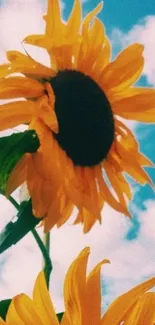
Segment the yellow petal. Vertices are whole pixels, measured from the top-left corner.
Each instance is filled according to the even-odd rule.
[[[135,287],[126,293],[117,298],[109,307],[102,319],[101,324],[102,325],[120,325],[120,324],[125,318],[127,314],[130,310],[136,303],[141,296],[155,285],[155,277],[151,279],[146,281]]]
[[[10,73],[9,70],[11,69],[10,64],[2,64],[4,65],[0,65],[0,78],[2,78],[6,76]]]
[[[124,192],[129,200],[133,199],[132,198],[132,192],[129,184],[126,180],[123,174],[119,172],[116,174],[119,182],[120,187],[122,191],[123,192]]]
[[[46,233],[58,223],[59,223],[59,220],[62,219],[63,216],[60,210],[60,199],[58,198],[53,198],[52,200],[52,204],[51,204],[49,209],[48,210],[48,214],[46,219],[45,217],[45,226],[44,230],[45,232]]]
[[[66,313],[65,313],[69,321],[69,324],[74,324],[79,325],[83,324],[83,314],[88,312],[85,309],[85,305],[86,283],[86,270],[89,253],[89,248],[85,248],[80,254],[74,261],[70,267],[65,278],[64,286],[64,290],[65,306]]]
[[[154,115],[155,110],[154,107],[153,109],[144,111],[145,112],[126,112],[119,114],[117,114],[124,118],[128,120],[134,120],[139,122],[150,123],[150,122],[153,123],[155,122],[155,113]]]
[[[18,77],[8,77],[10,78],[2,79],[0,81],[0,99],[5,99],[23,97],[27,97],[25,98],[32,97],[38,97],[44,94],[44,87],[41,83],[36,80],[30,78]]]
[[[62,33],[61,35],[62,28],[61,15],[60,13],[59,2],[58,0],[49,0],[48,2],[48,6],[46,18],[46,28],[45,33],[51,40],[56,46],[56,43],[61,42]]]
[[[17,126],[21,124],[28,123],[31,121],[33,112],[35,105],[36,104],[32,101],[27,100],[29,101],[14,101],[14,102],[1,105],[0,106],[0,128],[1,132],[3,130]]]
[[[36,154],[34,154],[29,157],[29,159],[27,169],[27,184],[29,192],[32,198],[33,212],[35,216],[39,218],[43,217],[46,213],[46,206],[44,206],[42,198],[42,192],[43,180],[40,176],[35,166],[33,159],[35,155]]]
[[[100,324],[101,314],[101,286],[100,279],[101,275],[100,274],[101,268],[103,264],[110,263],[110,261],[105,259],[101,262],[92,270],[87,279],[86,287],[87,295],[86,299],[87,305],[88,314],[86,316],[86,323],[91,324]]]
[[[29,44],[41,47],[46,48],[46,49],[51,48],[50,39],[48,36],[44,35],[33,34],[31,35],[30,35],[25,38],[24,38],[23,42]]]
[[[15,299],[17,298],[13,298],[13,300],[12,300],[7,313],[6,318],[6,323],[4,324],[13,325],[11,324],[16,325],[28,325],[26,321],[25,324],[18,313],[18,309],[17,311],[15,305]]]
[[[95,64],[98,57],[98,54],[102,49],[104,45],[105,35],[104,27],[102,23],[98,18],[94,18],[94,21],[92,26],[87,30],[87,34],[85,36],[84,42],[87,47],[85,54],[82,60],[81,59],[81,55],[79,55],[79,58],[78,69],[83,72],[87,71],[88,74],[91,75],[95,76],[95,71],[97,75],[97,73],[101,72],[97,70]],[[104,59],[104,57],[103,56],[102,59],[102,63]],[[96,35],[98,35],[97,39],[96,36]]]
[[[24,54],[17,51],[8,51],[7,53],[7,57],[10,62],[11,62],[11,66],[10,64],[6,76],[8,73],[19,72],[29,75],[28,74],[34,75],[39,77],[39,76],[43,78],[44,77],[51,77],[55,75],[55,71],[50,68],[47,67],[34,60],[34,59],[27,55],[24,55]]]
[[[155,293],[153,292],[149,292],[147,293],[146,293],[139,299],[137,303],[131,311],[125,322],[125,325],[143,325],[141,324],[153,325],[155,322]]]
[[[148,111],[150,112],[149,114],[149,116],[152,111],[152,122],[155,122],[155,113],[153,116],[153,112],[155,109],[155,90],[152,89],[152,92],[150,88],[150,90],[149,92],[145,92],[134,96],[125,98],[113,103],[112,108],[114,114],[121,116],[121,117],[130,118],[134,119],[134,115],[135,113],[135,120],[137,116],[142,116],[143,120],[146,118],[147,121]]]
[[[120,142],[128,152],[129,150],[131,155],[131,153],[137,154],[138,150],[138,143],[130,129],[123,123],[115,118],[115,133],[120,136],[118,138],[118,140],[116,135],[116,141]]]
[[[137,158],[140,164],[140,165],[145,166],[154,167],[154,166],[153,162],[146,157],[146,156],[141,153],[138,153],[138,157]]]
[[[10,175],[7,182],[6,189],[6,195],[7,197],[17,188],[26,181],[27,175],[27,166],[30,155],[28,154],[27,154],[23,156],[16,165]]]
[[[39,99],[36,103],[35,115],[43,121],[54,133],[58,133],[59,129],[59,127],[56,114],[54,108],[55,98],[53,93],[53,102],[51,103],[49,103],[49,99],[48,96],[45,95],[40,98]]]
[[[72,204],[69,200],[68,205],[66,202],[66,207],[65,207],[63,212],[63,216],[60,218],[59,219],[57,223],[57,227],[59,228],[60,227],[68,220],[71,215],[73,211],[74,206],[73,203]]]
[[[116,194],[121,205],[127,210],[127,205],[123,194],[125,194],[122,191],[122,187],[120,185],[119,180],[116,173],[115,174],[115,170],[114,170],[112,165],[107,161],[105,159],[104,163],[104,167],[107,174],[109,180],[112,186],[112,187]]]
[[[105,37],[102,49],[101,49],[99,54],[98,52],[98,55],[96,59],[95,68],[93,74],[97,80],[97,81],[101,79],[100,78],[101,74],[104,69],[108,64],[110,60],[111,56],[111,45],[109,40],[106,35]]]
[[[139,182],[139,183],[144,184],[149,183],[152,187],[153,185],[152,181],[147,173],[140,165],[137,161],[139,159],[135,156],[137,156],[137,153],[131,150],[129,150],[131,149],[124,146],[126,145],[117,141],[116,144],[116,150],[120,157],[121,157],[120,164],[120,165],[124,171],[125,171]]]
[[[80,223],[81,222],[85,223],[84,224],[83,230],[84,234],[88,233],[98,219],[100,223],[101,218],[101,214],[99,211],[97,215],[96,215],[90,210],[88,210],[84,208],[82,208],[80,212],[80,215],[82,216],[78,216],[78,219],[81,219]],[[78,223],[77,220],[78,222],[77,218],[76,221],[74,224]]]
[[[103,71],[101,77],[100,77],[103,89],[105,89],[110,99],[110,94],[114,91],[114,87],[116,91],[120,91],[128,87],[137,81],[137,80],[141,74],[143,68],[144,60],[142,56],[142,54],[144,47],[140,44],[134,43],[136,44],[131,45],[120,53],[117,58],[106,67]]]
[[[82,33],[84,36],[87,32],[89,25],[94,17],[102,10],[103,5],[103,1],[101,1],[92,11],[87,14],[83,21],[82,29]]]
[[[43,323],[43,324],[50,325],[59,325],[59,323],[53,306],[46,284],[44,274],[43,272],[40,272],[36,280],[36,281],[33,292],[33,300],[39,312],[39,315]]]
[[[110,103],[112,104],[119,101],[123,99],[127,99],[131,97],[133,97],[139,95],[146,95],[144,94],[149,95],[153,93],[154,93],[154,89],[143,87],[128,87],[130,88],[123,89],[121,90],[116,92],[115,90],[110,92]]]
[[[27,295],[23,294],[22,294],[13,298],[7,317],[7,322],[8,324],[23,325],[29,325],[27,324],[36,325],[46,325],[46,323],[42,321],[39,315],[39,311],[33,302]],[[19,319],[19,323],[18,321]]]
[[[70,323],[66,314],[67,313],[64,313],[61,321],[61,325],[70,325]]]
[[[125,215],[130,216],[129,211],[117,201],[110,191],[108,186],[104,180],[102,176],[102,173],[100,169],[98,168],[96,168],[96,176],[100,190],[100,192],[103,198],[111,207],[117,211],[118,211],[125,214]]]
[[[67,23],[67,30],[68,34],[73,33],[71,34],[77,35],[75,34],[79,33],[79,31],[81,23],[81,14],[82,16],[81,9],[81,5],[80,0],[74,0],[74,5],[71,13]]]

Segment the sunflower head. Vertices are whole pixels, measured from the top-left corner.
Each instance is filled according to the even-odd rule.
[[[111,47],[102,22],[97,16],[102,8],[102,2],[82,19],[82,12],[80,0],[75,0],[71,14],[66,22],[62,19],[58,0],[48,0],[47,13],[44,17],[46,25],[43,35],[31,35],[25,38],[25,42],[45,49],[50,57],[51,67],[46,67],[29,56],[15,51],[8,51],[7,56],[9,63],[0,67],[0,99],[19,99],[0,106],[0,129],[3,130],[24,123],[28,124],[30,129],[35,129],[39,138],[40,146],[36,153],[26,154],[18,163],[10,176],[7,186],[7,196],[25,181],[27,184],[29,193],[32,198],[33,212],[36,217],[44,218],[45,231],[49,230],[55,225],[60,226],[69,219],[75,205],[78,210],[75,223],[84,223],[84,232],[89,231],[97,219],[101,223],[101,212],[105,204],[109,204],[114,210],[129,216],[128,202],[132,197],[132,191],[124,175],[124,171],[137,182],[143,185],[147,183],[153,185],[143,166],[153,166],[147,157],[139,152],[139,146],[130,129],[122,122],[121,118],[145,122],[155,122],[154,108],[155,98],[155,90],[147,88],[141,88],[133,86],[142,73],[144,63],[143,52],[143,45],[135,43],[123,50],[115,59],[111,62]],[[22,75],[18,76],[11,75],[18,72]],[[19,100],[22,96],[23,100]]]

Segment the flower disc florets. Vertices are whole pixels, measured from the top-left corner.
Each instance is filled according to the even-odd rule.
[[[93,166],[98,164],[107,156],[114,139],[114,121],[112,111],[108,99],[97,83],[88,76],[80,72],[71,70],[59,71],[56,77],[52,78],[50,82],[55,94],[56,100],[55,105],[55,109],[59,125],[59,133],[55,137],[61,146],[76,165],[85,166]]]

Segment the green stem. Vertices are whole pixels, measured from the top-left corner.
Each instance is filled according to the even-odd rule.
[[[45,245],[43,242],[35,229],[32,229],[31,231],[42,253],[44,260],[44,269],[45,277],[47,285],[48,289],[49,288],[49,284],[50,276],[52,269],[52,264],[49,253],[50,253],[50,233],[49,233],[45,235]],[[9,200],[18,211],[20,207],[20,206],[12,196],[9,196]]]
[[[49,288],[50,275],[53,268],[51,258],[50,260],[47,264],[46,260],[44,266],[44,271],[47,284],[48,288]],[[46,250],[48,253],[49,256],[50,254],[50,232],[46,233],[48,234],[45,234],[44,244],[46,248]]]
[[[40,237],[35,229],[34,229],[32,230],[31,230],[34,237],[42,253],[44,260],[44,272],[47,286],[49,289],[49,284],[50,276],[52,269],[52,264],[49,253],[49,250],[47,246],[45,245],[44,244]],[[46,241],[48,242],[48,246],[49,246],[49,239]]]
[[[9,200],[14,206],[18,211],[20,206],[12,196],[9,196],[8,200],[9,198]]]

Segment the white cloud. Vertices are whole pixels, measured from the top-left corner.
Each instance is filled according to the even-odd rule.
[[[9,0],[7,3],[3,2],[1,7],[0,14],[0,29],[1,51],[2,58],[6,50],[11,49],[18,49],[23,50],[21,44],[21,40],[29,34],[38,33],[43,30],[44,26],[44,22],[42,16],[45,10],[42,5],[42,1],[32,0],[34,1],[26,0]]]
[[[46,2],[37,0],[8,0],[7,2],[3,1],[0,10],[0,38],[1,42],[0,51],[0,62],[3,63],[6,59],[5,54],[7,50],[18,50],[24,53],[24,48],[38,61],[44,64],[49,64],[49,59],[46,51],[40,48],[26,45],[22,45],[22,42],[25,37],[30,34],[38,34],[44,32],[45,24],[44,20],[42,18],[46,11]],[[60,1],[62,14],[65,7],[64,1]]]
[[[142,43],[145,47],[144,54],[145,62],[143,74],[146,75],[147,79],[150,84],[155,85],[155,54],[154,56],[155,50],[155,39],[154,35],[155,27],[155,16],[151,15],[153,16],[147,16],[142,20],[132,27],[133,28],[126,33],[124,33],[120,30],[116,28],[112,31],[111,38],[113,44],[115,48],[119,47],[123,47],[129,44],[136,42]]]
[[[36,277],[41,269],[42,265],[42,257],[40,252],[31,233],[30,233],[16,245],[12,247],[2,255],[1,260],[3,263],[3,268],[1,273],[0,284],[0,300],[12,297],[22,292],[29,294],[31,294],[32,290]]]

